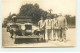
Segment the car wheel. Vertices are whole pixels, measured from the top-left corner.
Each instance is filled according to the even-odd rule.
[[[37,38],[37,42],[39,42],[39,38]]]
[[[17,39],[15,37],[14,44],[17,44]]]

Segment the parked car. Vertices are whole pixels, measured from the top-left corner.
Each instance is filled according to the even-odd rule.
[[[16,40],[19,39],[23,38],[22,39],[26,38],[27,40],[27,38],[32,39],[30,38],[37,39],[38,42],[40,40],[38,39],[43,39],[45,37],[39,34],[34,33],[35,30],[40,28],[36,27],[34,27],[32,20],[32,18],[27,16],[28,17],[22,16],[16,16],[18,17],[14,17],[13,20],[14,21],[16,26],[17,26],[17,29],[15,26],[15,30],[13,30],[14,34],[13,38],[15,39],[14,43],[18,43],[17,42]],[[38,29],[37,32],[39,31]]]

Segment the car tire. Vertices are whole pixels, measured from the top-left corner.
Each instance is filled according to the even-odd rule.
[[[37,38],[37,42],[39,42],[39,38]]]
[[[15,44],[17,44],[17,40],[19,40],[15,38],[14,43]]]

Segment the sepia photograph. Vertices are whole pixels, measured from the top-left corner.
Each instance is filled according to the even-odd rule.
[[[1,9],[2,31],[2,47],[6,48],[7,46],[7,48],[12,47],[21,47],[25,48],[23,47],[30,48],[51,48],[58,47],[56,48],[63,47],[75,47],[76,45],[76,0],[2,0],[1,3]]]

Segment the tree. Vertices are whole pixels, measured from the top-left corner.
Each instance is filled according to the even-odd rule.
[[[18,15],[21,16],[31,16],[32,18],[32,20],[34,24],[38,22],[39,21],[41,16],[45,17],[43,18],[45,19],[47,12],[48,11],[45,11],[39,8],[39,6],[36,2],[36,4],[32,5],[34,4],[26,4],[21,6],[20,11]],[[35,20],[36,20],[36,21],[35,22]]]
[[[67,23],[70,24],[72,23],[69,21],[71,21],[70,17],[72,16],[70,15],[65,15],[66,19],[67,19]]]
[[[75,27],[75,22],[76,24],[75,17],[76,16],[66,15],[65,16],[67,20],[68,26],[71,27]]]
[[[11,14],[11,12],[7,18],[7,22],[12,22],[12,18],[13,16],[17,16],[15,13]]]

